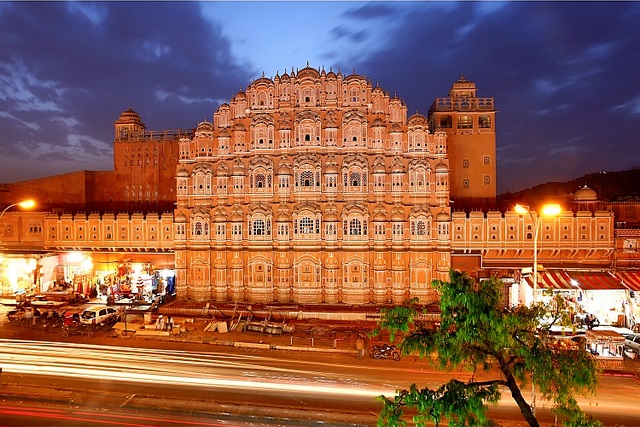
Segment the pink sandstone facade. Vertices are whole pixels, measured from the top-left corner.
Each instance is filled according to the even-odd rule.
[[[408,117],[405,104],[358,74],[348,75],[306,67],[294,73],[259,78],[214,111],[213,120],[200,123],[195,130],[149,132],[139,116],[130,107],[115,121],[114,172],[82,172],[3,186],[0,196],[5,205],[29,196],[45,201],[46,210],[35,212],[7,212],[2,218],[2,247],[13,256],[30,253],[40,258],[78,251],[91,255],[95,269],[113,269],[127,263],[143,263],[150,269],[173,269],[179,299],[210,301],[376,304],[399,303],[411,296],[428,303],[437,297],[430,284],[433,279],[447,279],[450,268],[465,269],[476,275],[511,276],[532,262],[532,218],[495,211],[496,183],[495,115],[493,98],[478,98],[475,84],[463,78],[454,83],[447,98],[436,98],[426,117],[417,113]],[[613,212],[576,205],[557,218],[541,220],[539,263],[560,268],[610,268],[615,250]],[[2,278],[2,294],[13,286]]]

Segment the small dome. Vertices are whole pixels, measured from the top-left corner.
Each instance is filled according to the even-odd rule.
[[[336,213],[332,212],[325,215],[324,216],[324,221],[327,222],[338,222],[338,217]]]
[[[325,268],[337,269],[338,267],[338,260],[333,256],[331,256],[327,258],[325,262]]]
[[[186,178],[184,177],[188,178],[190,174],[189,173],[183,166],[177,173],[177,177]]]
[[[372,126],[373,127],[385,127],[385,124],[383,120],[379,118],[377,118],[373,121]]]
[[[291,220],[291,216],[289,210],[286,205],[281,205],[278,209],[278,213],[276,217],[276,222],[290,222]]]
[[[402,164],[398,158],[396,157],[392,166],[392,173],[404,173],[404,168]]]
[[[373,221],[376,222],[382,222],[387,221],[387,218],[386,211],[383,207],[379,207],[375,209],[373,216]]]
[[[231,221],[234,222],[240,222],[244,221],[244,213],[243,213],[241,208],[234,208],[232,213],[231,216]]]
[[[144,124],[141,119],[137,112],[136,112],[130,107],[121,114],[115,124],[136,124],[144,127]]]
[[[445,163],[441,162],[436,166],[435,171],[437,173],[447,173],[449,172],[449,168],[448,167]]]
[[[325,207],[325,208],[323,217],[325,221],[330,222],[338,222],[338,216],[337,214],[338,210],[335,204],[331,203]]]
[[[573,200],[576,202],[591,202],[598,201],[598,197],[596,192],[585,185],[581,188],[575,192]]]
[[[338,169],[336,165],[334,164],[329,164],[331,165],[327,165],[325,169],[325,174],[338,174]]]
[[[199,122],[196,132],[213,132],[213,127],[212,123],[205,121],[204,121],[200,123]]]
[[[338,127],[338,123],[336,118],[333,116],[329,116],[326,121],[325,126],[325,128],[336,128]]]
[[[450,221],[450,217],[449,216],[446,212],[442,211],[437,214],[436,219],[437,222],[446,222]]]
[[[245,171],[244,164],[238,159],[234,165],[232,171],[232,175],[244,175],[245,173]]]
[[[138,119],[139,121],[140,117],[139,114],[132,109],[132,107],[129,107],[128,109],[123,112],[122,113],[119,118],[119,120],[133,120]]]
[[[185,215],[181,212],[175,215],[175,217],[174,222],[179,223],[186,223],[187,219]]]
[[[221,163],[218,167],[217,169],[216,176],[222,177],[223,176],[228,176],[228,167],[225,163]]]
[[[292,175],[292,170],[290,166],[286,164],[284,164],[280,166],[277,171],[277,175]]]
[[[403,211],[401,207],[395,207],[393,210],[391,220],[395,222],[404,221],[405,221],[405,216]]]
[[[227,218],[223,211],[218,211],[216,215],[214,217],[214,222],[226,222]]]
[[[378,174],[382,174],[386,173],[386,169],[385,166],[384,161],[381,156],[375,159],[373,170],[372,172],[375,174],[378,173]]]

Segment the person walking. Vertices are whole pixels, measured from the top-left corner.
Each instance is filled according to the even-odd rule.
[[[167,316],[166,325],[166,329],[171,333],[173,332],[174,322],[174,321],[171,315],[169,315]]]

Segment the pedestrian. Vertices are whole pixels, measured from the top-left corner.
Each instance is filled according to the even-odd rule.
[[[172,333],[174,325],[174,321],[172,317],[169,314],[167,317],[166,323],[166,327],[169,332]]]
[[[160,315],[157,320],[156,323],[156,330],[164,330],[165,325],[165,321],[163,317],[163,315]]]

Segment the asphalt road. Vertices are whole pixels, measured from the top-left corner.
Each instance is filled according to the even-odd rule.
[[[11,328],[0,328],[0,361],[3,371],[2,376],[0,424],[7,425],[178,425],[186,419],[187,425],[201,425],[304,426],[374,426],[380,406],[374,398],[381,394],[392,395],[397,388],[408,387],[411,383],[434,388],[453,377],[464,379],[471,375],[467,372],[438,372],[423,361],[408,357],[399,362],[357,358],[351,355],[312,353],[219,347],[203,344],[150,340],[122,340],[103,334],[91,339],[71,337],[60,343],[58,335]],[[579,399],[580,406],[609,425],[640,426],[639,386],[634,378],[602,376],[596,396]],[[518,409],[506,393],[499,406],[490,410],[492,416],[510,426],[524,425]],[[536,413],[543,425],[553,425],[555,418],[540,401]],[[52,418],[46,422],[36,422],[43,413]],[[113,420],[105,415],[122,417]]]

